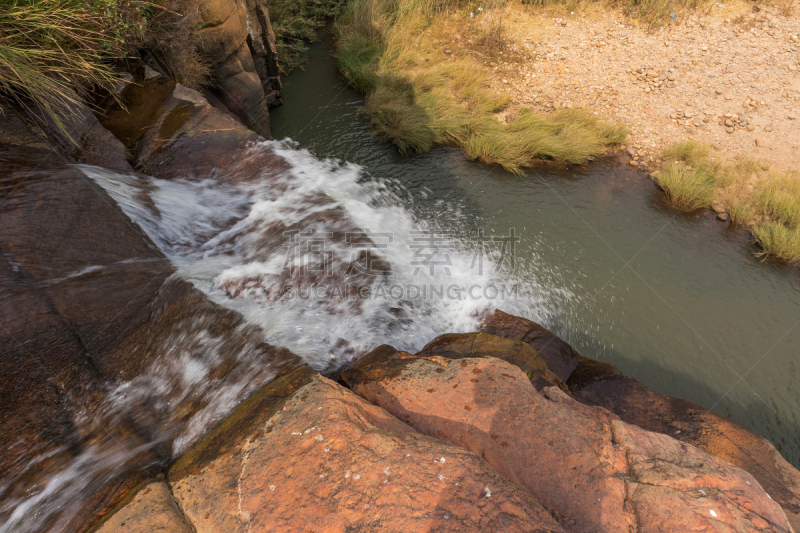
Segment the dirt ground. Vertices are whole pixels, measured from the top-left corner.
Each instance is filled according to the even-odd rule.
[[[514,96],[507,114],[522,106],[545,111],[560,107],[584,107],[609,120],[626,124],[630,130],[629,144],[625,148],[632,160],[656,169],[661,162],[658,158],[667,144],[690,137],[712,144],[724,160],[751,159],[768,163],[775,171],[800,168],[800,15],[774,7],[749,3],[732,5],[716,4],[709,11],[682,15],[659,29],[641,23],[621,12],[607,11],[547,13],[547,9],[514,8],[504,12],[502,53],[489,54],[467,31],[454,36],[444,52],[451,57],[471,55],[492,71],[492,86]]]

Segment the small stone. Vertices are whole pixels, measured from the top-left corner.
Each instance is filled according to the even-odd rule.
[[[758,147],[764,148],[768,146],[767,142],[766,141],[763,137],[759,136],[755,138],[755,145]]]
[[[638,167],[639,163],[637,161],[633,161],[633,160],[629,162],[629,165],[634,167]]]
[[[719,214],[724,213],[728,210],[725,204],[718,202],[712,204],[712,209],[715,213]]]
[[[787,118],[790,120],[796,120],[797,118],[797,114],[793,112],[789,112],[791,113],[787,114]]]
[[[721,221],[726,221],[729,219],[729,215],[726,213],[721,213],[717,214],[716,218]]]

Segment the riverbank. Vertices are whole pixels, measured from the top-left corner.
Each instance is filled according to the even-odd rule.
[[[659,182],[676,208],[689,211],[713,206],[721,219],[752,227],[763,256],[786,262],[800,261],[800,228],[795,220],[800,201],[793,185],[800,132],[797,122],[800,99],[800,70],[796,51],[800,50],[800,19],[789,5],[714,4],[697,11],[680,11],[661,26],[641,22],[633,12],[607,5],[578,5],[573,12],[555,4],[541,8],[510,2],[505,7],[435,10],[421,2],[391,11],[381,0],[363,0],[352,3],[340,20],[338,59],[343,73],[352,85],[366,94],[366,110],[376,131],[393,141],[402,151],[423,152],[438,144],[457,144],[469,159],[498,164],[514,173],[549,160],[573,165],[588,162],[601,153],[618,149]],[[666,154],[676,152],[676,144],[704,145],[702,176],[690,166],[701,162],[679,157],[691,172],[678,169]],[[463,108],[482,109],[481,126],[463,118]],[[604,124],[617,124],[616,129],[602,129]],[[449,99],[441,96],[441,86],[446,88]]]

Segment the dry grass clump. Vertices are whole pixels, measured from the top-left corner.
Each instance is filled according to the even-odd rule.
[[[117,78],[105,60],[112,55],[121,55],[122,31],[116,19],[119,15],[115,5],[99,5],[89,9],[85,3],[73,0],[30,0],[0,3],[0,88],[5,94],[27,96],[63,129],[63,120],[71,116],[71,110],[80,105],[90,86],[112,87]]]
[[[710,206],[716,195],[719,169],[708,160],[711,146],[688,139],[669,146],[665,151],[664,158],[668,161],[656,178],[657,183],[664,191],[671,205],[685,211],[692,211],[701,208]]]
[[[665,150],[664,155],[668,162],[656,178],[657,182],[664,190],[669,202],[677,208],[689,211],[708,206],[713,202],[719,201],[727,205],[732,221],[736,224],[746,224],[752,227],[753,235],[760,246],[759,257],[800,264],[800,173],[767,173],[768,166],[748,160],[731,165],[721,165],[712,162],[710,146],[688,139],[672,145]]]
[[[509,96],[497,93],[489,87],[490,73],[478,62],[467,58],[449,59],[438,43],[457,31],[467,31],[473,23],[466,10],[456,13],[458,7],[468,7],[466,3],[429,0],[411,0],[401,5],[391,0],[351,0],[337,22],[337,59],[343,74],[353,86],[367,95],[365,109],[376,131],[391,140],[404,153],[423,153],[440,144],[459,145],[469,159],[502,166],[506,170],[517,173],[541,160],[570,164],[580,164],[606,151],[609,146],[623,142],[627,134],[625,127],[606,124],[587,111],[566,109],[550,114],[536,114],[526,109],[501,117],[496,116],[509,104]],[[488,16],[500,16],[495,11]]]

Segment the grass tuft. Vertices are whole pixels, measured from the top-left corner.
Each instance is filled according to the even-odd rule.
[[[707,144],[699,142],[693,139],[685,139],[667,147],[664,152],[664,156],[667,160],[674,161],[681,161],[689,165],[695,166],[704,162],[711,151],[711,147]]]
[[[208,78],[209,70],[196,53],[193,36],[199,17],[195,0],[92,0],[0,0],[0,92],[15,99],[24,106],[29,101],[50,117],[65,136],[70,137],[64,122],[79,118],[79,109],[85,106],[89,92],[96,87],[111,91],[118,80],[113,61],[126,57],[128,53],[146,49],[156,56],[178,81],[191,86],[201,85]]]
[[[757,255],[764,258],[770,258],[790,263],[800,263],[800,231],[796,228],[790,228],[777,222],[767,222],[755,226],[752,231],[757,241],[762,249]]]
[[[500,165],[508,171],[518,173],[544,159],[565,164],[582,164],[625,140],[628,131],[622,126],[610,125],[585,110],[563,109],[551,114],[537,114],[525,109],[509,113],[510,96],[498,93],[489,86],[490,74],[481,65],[468,59],[447,58],[437,41],[450,33],[463,30],[464,18],[455,16],[451,9],[461,3],[429,0],[410,0],[402,5],[390,0],[350,0],[336,24],[337,49],[336,56],[342,73],[351,85],[366,94],[365,112],[370,116],[375,131],[392,141],[402,153],[425,153],[438,144],[460,146],[468,159]]]
[[[726,204],[733,223],[751,225],[755,241],[760,245],[759,257],[792,263],[800,263],[800,176],[795,173],[780,174],[774,172],[768,175],[769,165],[750,160],[741,161],[731,166],[712,163],[710,146],[688,139],[665,148],[664,157],[668,162],[656,178],[671,204],[677,208],[688,211],[709,206],[716,200]]]
[[[688,167],[679,163],[670,163],[663,168],[656,178],[657,183],[664,191],[670,204],[681,210],[690,211],[710,206],[715,198],[717,177],[713,169],[705,166],[696,168]]]
[[[800,229],[800,181],[789,176],[774,175],[767,179],[756,195],[755,201],[763,214],[768,216],[772,219],[794,229]]]

